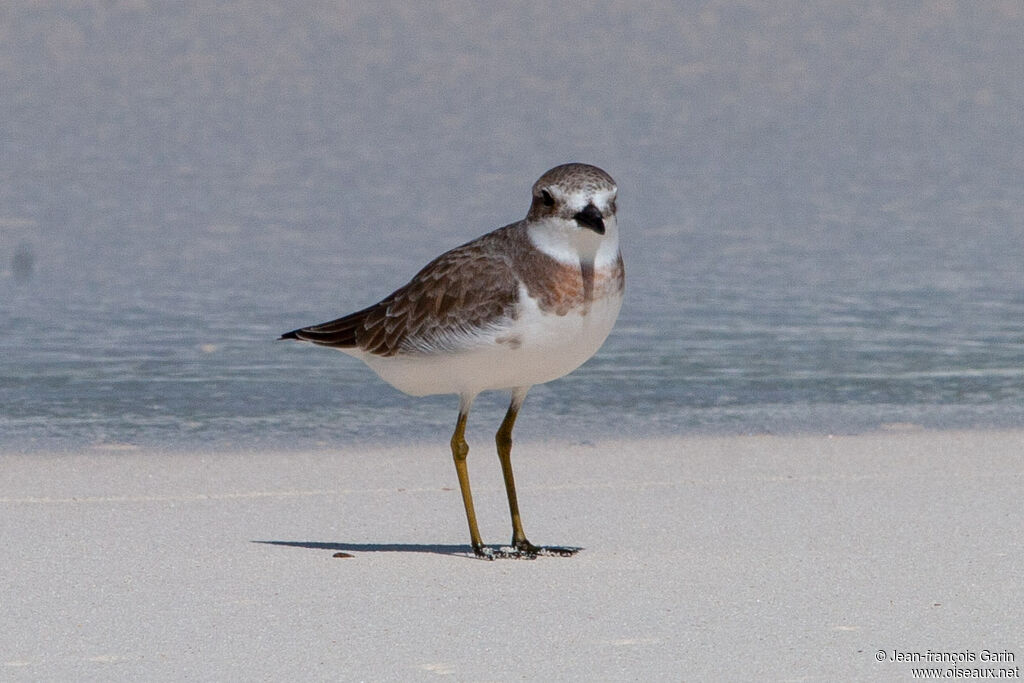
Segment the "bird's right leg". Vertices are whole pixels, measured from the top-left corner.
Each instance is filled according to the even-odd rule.
[[[471,538],[471,542],[474,553],[478,556],[490,559],[494,559],[490,549],[485,547],[482,542],[478,528],[471,492],[466,461],[469,450],[465,437],[465,430],[469,411],[473,398],[462,397],[460,401],[460,408],[456,426],[451,441],[451,448],[458,478]]]

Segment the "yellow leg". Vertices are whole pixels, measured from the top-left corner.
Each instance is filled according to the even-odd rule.
[[[575,554],[579,548],[547,547],[538,547],[528,541],[524,532],[519,510],[511,461],[512,433],[517,416],[528,389],[528,387],[513,390],[512,398],[507,412],[495,436],[498,454],[502,469],[507,494],[513,529],[512,544],[520,557],[534,557],[538,554],[568,556]]]
[[[464,400],[460,406],[460,410],[455,430],[451,439],[451,447],[464,505],[471,538],[471,543],[475,554],[483,556],[487,555],[479,533],[471,492],[466,461],[469,450],[465,437],[465,431],[469,407],[468,402]]]
[[[507,412],[496,434],[495,439],[507,494],[513,529],[512,545],[519,551],[535,553],[539,550],[527,540],[523,528],[517,498],[511,460],[512,432],[525,392],[520,393],[516,392],[513,396]]]

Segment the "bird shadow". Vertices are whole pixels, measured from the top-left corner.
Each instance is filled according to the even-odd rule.
[[[385,553],[389,552],[398,553],[421,553],[451,556],[475,557],[471,546],[467,545],[384,543],[349,543],[304,541],[255,540],[252,543],[346,553]]]
[[[252,543],[327,551],[335,551],[335,557],[353,557],[348,553],[378,553],[382,552],[407,553],[422,553],[458,557],[466,559],[480,559],[469,545],[382,543],[352,543],[301,541],[264,540],[253,540]],[[489,546],[493,554],[490,559],[536,559],[536,554],[524,555],[510,548],[501,546]],[[545,549],[540,555],[572,555],[583,549],[578,547]]]

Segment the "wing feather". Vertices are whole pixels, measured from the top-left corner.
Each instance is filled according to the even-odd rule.
[[[517,226],[513,224],[443,254],[427,265],[408,283],[374,305],[332,321],[291,331],[283,335],[281,339],[296,339],[336,348],[359,348],[366,352],[390,357],[400,353],[433,353],[471,347],[475,333],[498,328],[514,316],[518,297],[518,280],[509,259],[495,246],[496,241],[510,241],[507,233]]]

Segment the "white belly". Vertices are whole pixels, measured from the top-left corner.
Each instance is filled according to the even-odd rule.
[[[345,350],[360,358],[383,379],[398,389],[410,395],[449,394],[474,395],[480,391],[524,387],[547,382],[565,375],[579,367],[599,349],[612,329],[622,304],[621,292],[590,303],[587,313],[571,311],[563,316],[542,313],[530,297],[522,297],[518,319],[509,326],[481,338],[479,343],[457,352],[383,357],[352,350]]]

